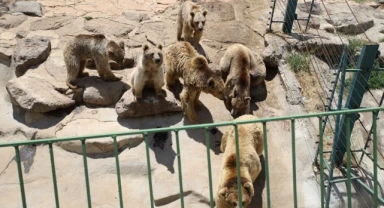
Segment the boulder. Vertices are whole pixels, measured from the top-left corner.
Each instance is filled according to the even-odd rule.
[[[15,47],[14,53],[12,57],[12,66],[14,67],[15,71],[17,77],[24,75],[27,70],[32,66],[40,64],[45,61],[48,57],[50,53],[51,49],[51,44],[49,38],[35,36],[30,38],[25,38],[18,41]]]
[[[260,41],[257,40],[262,40],[262,37],[256,33],[246,25],[242,22],[238,21],[227,21],[223,22],[218,22],[215,24],[207,25],[203,37],[205,39],[213,40],[218,42],[230,44],[235,43],[240,43],[245,45],[250,48],[257,47]]]
[[[9,11],[14,12],[19,12],[23,13],[27,15],[35,16],[39,16],[39,17],[43,16],[43,13],[41,4],[37,2],[27,1],[18,1],[13,3],[8,6]]]
[[[85,81],[85,88],[83,96],[83,101],[87,104],[91,106],[108,106],[114,104],[119,101],[119,100],[125,91],[129,89],[129,86],[125,83],[121,81],[111,82],[106,82],[102,80],[97,77],[88,77]]]
[[[20,107],[25,110],[34,112],[41,113],[52,111],[57,109],[66,108],[74,105],[76,103],[69,98],[55,90],[53,86],[47,81],[42,77],[26,75],[22,77],[13,79],[7,83],[6,88],[10,96],[12,104]]]
[[[14,49],[14,45],[10,42],[6,41],[8,42],[0,42],[0,60],[10,60],[12,56]]]
[[[298,5],[298,9],[303,12],[309,13],[311,6],[311,2],[307,2],[303,3],[299,3]],[[322,14],[322,10],[320,4],[318,2],[314,2],[312,9],[311,15],[312,14],[318,15]]]
[[[27,36],[29,33],[29,31],[21,30],[16,33],[16,37],[20,39],[27,37]]]
[[[286,97],[287,102],[292,105],[298,105],[303,102],[302,101],[301,87],[295,76],[295,74],[290,68],[288,64],[283,63],[279,65],[280,76],[283,83],[287,92]]]
[[[116,105],[115,109],[119,117],[138,117],[153,116],[159,114],[182,112],[182,107],[180,101],[176,99],[172,92],[165,89],[163,91],[165,97],[159,98],[154,95],[154,90],[150,89],[144,89],[143,94],[143,100],[136,100],[133,94],[131,89],[124,93],[122,97]]]
[[[86,21],[85,20],[85,25],[84,29],[90,32],[96,33],[107,34],[111,34],[117,37],[128,35],[135,27],[134,25],[126,24],[107,19],[101,18],[96,18]]]
[[[257,86],[261,84],[265,79],[266,75],[266,67],[263,61],[263,60],[258,54],[254,53],[254,57],[256,58],[256,67],[254,70],[250,71],[251,86]]]
[[[148,13],[146,13],[135,11],[126,11],[122,13],[124,14],[123,15],[128,19],[134,21],[141,22],[145,20],[149,20],[150,19],[148,15]]]
[[[50,17],[32,22],[30,26],[30,30],[34,31],[39,30],[55,30],[61,27],[70,23],[74,20],[74,17],[68,16],[53,16],[55,17]]]
[[[207,21],[211,21],[218,22],[235,20],[235,13],[233,5],[226,2],[222,2],[217,1],[213,2],[206,2],[201,5],[208,11],[207,20]]]
[[[275,35],[270,34],[266,34],[264,37],[265,48],[262,55],[263,56],[263,60],[267,68],[278,68],[279,64],[279,61],[282,59],[285,52],[287,48],[288,44],[283,38]]]
[[[0,27],[7,29],[16,27],[23,23],[27,18],[24,14],[9,14],[5,13],[7,14],[2,14],[0,17]]]
[[[353,15],[352,15],[348,13],[339,13],[341,14],[333,15],[332,19],[326,19],[327,22],[335,26],[335,27],[337,31],[346,35],[355,35],[363,33],[374,26],[374,20],[370,17],[365,14],[361,13],[359,17],[359,24],[356,20]]]

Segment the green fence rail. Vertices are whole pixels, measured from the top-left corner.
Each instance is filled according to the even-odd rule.
[[[201,129],[205,130],[207,154],[210,198],[210,206],[214,208],[214,199],[213,195],[210,150],[210,133],[211,128],[225,126],[233,126],[235,130],[236,142],[236,162],[238,177],[239,203],[239,207],[243,207],[242,202],[240,175],[239,148],[238,133],[237,129],[238,125],[253,123],[262,123],[263,127],[264,149],[265,166],[267,203],[267,207],[271,208],[270,191],[270,187],[268,151],[267,122],[282,121],[287,120],[291,122],[291,126],[293,178],[292,180],[293,186],[293,195],[294,207],[301,207],[297,200],[296,163],[295,138],[295,122],[297,119],[312,118],[318,118],[319,124],[319,148],[320,158],[323,158],[323,150],[324,146],[323,141],[322,124],[322,120],[325,116],[338,115],[346,116],[348,122],[352,114],[367,112],[373,113],[373,146],[377,149],[377,127],[376,120],[378,111],[384,111],[384,107],[378,107],[374,108],[368,108],[336,111],[289,116],[266,118],[243,121],[236,121],[175,127],[148,129],[106,134],[99,134],[84,136],[46,139],[1,143],[0,148],[9,147],[15,147],[16,158],[20,188],[21,199],[23,207],[27,207],[23,176],[20,157],[19,146],[26,145],[48,144],[51,163],[51,165],[56,208],[60,207],[56,178],[54,154],[52,146],[54,143],[70,141],[81,141],[86,187],[88,207],[92,207],[92,201],[91,197],[87,163],[86,148],[85,141],[93,139],[109,137],[113,140],[115,161],[116,162],[118,190],[120,207],[123,208],[123,195],[121,185],[120,170],[118,154],[117,137],[121,136],[142,134],[145,139],[148,174],[148,179],[150,202],[152,208],[154,207],[154,202],[150,160],[149,151],[149,141],[148,134],[159,132],[175,132],[178,164],[180,195],[180,207],[185,207],[184,202],[182,176],[179,137],[178,132],[182,130]],[[378,191],[377,153],[375,150],[373,156],[375,164],[373,174],[374,188],[373,190],[368,187],[368,192],[372,193],[375,205],[382,201]],[[324,207],[324,197],[325,193],[324,186],[324,164],[326,167],[326,161],[320,159],[321,207]],[[349,185],[351,180],[356,177],[351,172],[351,166],[349,161],[346,169]],[[349,207],[352,206],[351,201],[352,194],[350,184],[347,190]],[[349,147],[348,154],[348,158],[350,158],[351,151]],[[351,132],[348,132],[349,137]]]

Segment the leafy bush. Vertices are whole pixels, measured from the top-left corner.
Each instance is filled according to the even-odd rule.
[[[363,45],[368,43],[369,42],[363,39],[357,38],[349,38],[348,40],[349,44],[349,48],[352,53],[353,51],[353,53],[358,51],[359,49],[360,51]]]
[[[308,54],[292,53],[287,56],[287,61],[290,67],[294,72],[305,71],[309,72],[310,62],[310,57]]]

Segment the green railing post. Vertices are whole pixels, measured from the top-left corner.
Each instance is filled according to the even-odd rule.
[[[85,138],[83,138],[81,139],[82,147],[82,153],[83,157],[84,171],[86,186],[87,196],[88,208],[90,208],[92,207],[91,200],[90,188],[89,181],[88,171],[87,160],[86,151]]]
[[[239,142],[238,129],[238,125],[236,124],[234,124],[235,139],[236,147],[236,160],[237,176],[238,194],[239,206],[240,208],[244,207],[242,205],[242,187],[241,180],[240,163],[240,153]]]
[[[148,134],[147,132],[143,132],[145,133],[143,134],[145,139],[146,149],[147,162],[148,176],[149,188],[150,194],[150,198],[151,208],[154,208],[154,204],[153,191],[152,183],[151,168],[150,160],[149,147],[149,143]]]
[[[287,4],[286,9],[284,20],[283,28],[283,32],[287,34],[291,34],[292,29],[293,25],[293,22],[296,18],[296,14],[297,0],[288,0]]]
[[[323,144],[323,139],[322,122],[322,118],[323,117],[319,116],[319,145],[320,163],[320,191],[321,195],[320,199],[321,203],[321,208],[324,208],[324,194],[325,190],[324,181],[324,162],[323,157],[324,159]]]
[[[18,170],[18,174],[19,178],[20,189],[22,201],[23,208],[27,208],[25,196],[25,192],[23,178],[20,155],[19,146],[15,146],[16,161]]]
[[[176,140],[177,156],[178,164],[179,180],[180,194],[181,208],[184,208],[184,197],[183,188],[182,175],[181,160],[181,156],[179,140],[179,132],[177,129],[175,132]]]
[[[207,155],[208,173],[209,182],[210,200],[210,207],[213,208],[214,208],[214,202],[212,186],[212,177],[211,166],[210,149],[210,134],[208,127],[205,127],[205,131],[206,145]]]
[[[265,168],[266,181],[267,195],[267,207],[270,208],[271,208],[270,193],[270,186],[269,169],[268,151],[267,128],[266,127],[266,122],[262,122],[263,126],[263,132],[264,146],[264,150]]]
[[[295,138],[295,120],[293,119],[291,119],[291,125],[292,147],[292,160],[293,178],[293,185],[294,203],[294,207],[296,208],[298,207],[297,202],[297,192],[296,175],[296,156],[295,143],[296,145]]]
[[[378,157],[377,153],[378,149],[377,145],[378,141],[377,136],[377,118],[378,112],[373,112],[373,125],[372,123],[373,129],[373,155],[374,161],[373,159],[374,165],[374,207],[378,207],[378,199],[379,195],[378,188],[378,172],[377,168],[378,164]]]
[[[53,152],[52,142],[50,142],[49,145],[50,158],[51,162],[52,176],[53,184],[54,188],[54,192],[55,198],[56,208],[57,208],[61,207],[59,206],[59,202],[57,183],[55,169],[54,155]]]
[[[360,56],[358,62],[357,68],[362,69],[354,75],[349,92],[349,94],[345,106],[346,109],[355,109],[359,108],[363,97],[366,90],[367,84],[370,74],[370,69],[372,69],[374,61],[378,52],[379,45],[364,45]],[[335,140],[333,147],[331,158],[337,165],[341,165],[344,155],[346,151],[346,137],[345,139],[346,131],[346,122],[345,116],[341,118],[341,123],[335,125],[340,125],[340,127],[336,133]],[[350,130],[353,130],[354,123],[358,118],[358,114],[351,114]]]
[[[348,208],[351,208],[352,206],[351,193],[352,195],[351,188],[351,149],[351,129],[350,125],[351,119],[349,114],[347,114],[346,117],[347,122],[346,131],[346,139],[347,157],[347,192],[348,204]]]
[[[117,180],[118,184],[118,188],[119,198],[120,208],[124,208],[123,203],[122,190],[121,185],[121,181],[120,168],[119,161],[117,140],[116,136],[113,136],[112,139],[113,139],[114,147],[114,153],[116,165]]]

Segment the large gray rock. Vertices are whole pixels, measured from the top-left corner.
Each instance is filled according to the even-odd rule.
[[[154,90],[144,89],[143,96],[143,100],[136,100],[131,90],[126,91],[120,100],[116,105],[115,109],[119,117],[140,117],[151,116],[159,114],[173,113],[183,111],[180,102],[174,97],[173,93],[167,90],[163,90],[163,92],[166,96],[163,98],[158,98],[154,96]]]
[[[51,44],[49,39],[44,37],[40,37],[34,36],[36,37],[26,38],[22,39],[17,42],[14,53],[12,57],[12,66],[14,67],[15,71],[17,77],[24,75],[27,70],[32,66],[37,65],[45,61],[48,57],[50,53],[51,49]]]
[[[288,44],[282,37],[276,36],[272,34],[266,34],[264,37],[264,43],[266,47],[265,48],[262,55],[263,56],[263,60],[267,68],[278,68],[279,64],[279,61],[282,59],[285,52],[287,48]]]
[[[363,13],[360,13],[359,20],[359,24],[356,20],[353,15],[352,15],[348,13],[340,13],[332,16],[332,19],[326,19],[327,22],[335,26],[336,30],[341,33],[348,35],[355,35],[363,33],[374,26],[374,20],[370,17]]]
[[[0,60],[10,60],[12,56],[14,49],[14,45],[10,42],[0,42]]]
[[[266,67],[264,63],[262,58],[259,55],[259,54],[254,53],[254,56],[256,60],[256,67],[254,70],[250,71],[251,86],[257,86],[261,84],[265,79],[266,75]]]
[[[135,28],[135,26],[128,24],[126,24],[107,19],[101,18],[95,18],[97,19],[93,19],[86,21],[85,20],[85,25],[84,29],[90,32],[106,34],[111,34],[116,36],[119,37],[127,35]]]
[[[55,90],[53,86],[47,81],[42,77],[26,75],[22,77],[13,79],[7,83],[6,88],[11,98],[11,102],[15,105],[20,107],[25,110],[34,112],[41,113],[52,111],[57,109],[66,108],[74,105],[76,103],[69,98]]]
[[[23,13],[27,15],[38,16],[43,16],[42,8],[40,3],[36,2],[26,1],[18,1],[8,6],[8,9],[12,12],[19,12]]]
[[[117,103],[125,91],[129,89],[129,86],[123,82],[119,81],[115,82],[106,82],[98,78],[94,77],[88,77],[85,81],[85,90],[83,96],[83,101],[87,104],[91,106],[108,106]]]
[[[22,14],[17,14],[17,13],[15,14],[2,14],[0,17],[0,27],[7,29],[16,27],[23,23],[27,18],[26,16]]]
[[[50,17],[43,19],[38,20],[31,23],[30,30],[36,31],[37,30],[55,30],[63,26],[68,24],[74,20],[74,17],[68,16],[53,16],[55,17]]]
[[[140,12],[136,11],[127,11],[123,12],[123,15],[128,19],[134,21],[141,22],[145,20],[149,20],[150,19],[147,13]]]
[[[257,34],[246,25],[242,22],[236,21],[227,21],[223,22],[217,22],[216,24],[208,25],[204,32],[203,39],[207,39],[229,44],[234,43],[240,43],[245,45],[250,48],[255,47],[259,44],[259,40],[263,38]]]
[[[207,17],[207,21],[212,21],[216,22],[227,21],[235,20],[235,13],[233,5],[225,2],[220,2],[217,1],[213,2],[206,2],[201,5],[208,11]]]
[[[311,5],[311,2],[307,2],[303,3],[299,3],[298,5],[298,9],[303,12],[309,13]],[[318,15],[322,14],[322,10],[320,4],[318,2],[314,2],[312,9],[311,15],[312,14]]]
[[[297,105],[301,103],[302,103],[302,99],[301,88],[300,84],[297,80],[295,76],[295,74],[290,68],[288,64],[281,63],[279,66],[280,76],[287,92],[286,97],[287,102],[292,105]]]

